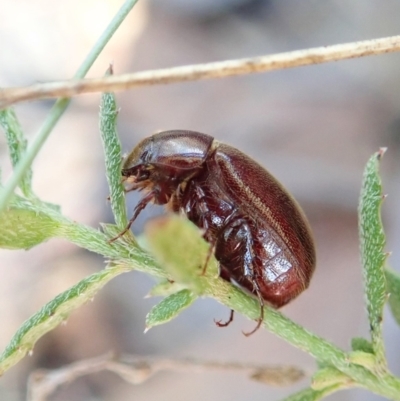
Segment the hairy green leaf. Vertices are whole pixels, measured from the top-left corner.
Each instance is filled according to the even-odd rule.
[[[384,265],[386,258],[386,254],[384,250],[386,240],[382,224],[380,211],[383,198],[381,180],[379,174],[379,162],[386,149],[382,149],[372,156],[365,167],[359,206],[359,223],[360,245],[361,257],[364,277],[366,298],[366,303],[370,325],[372,344],[378,363],[383,368],[385,364],[385,354],[382,336],[382,324],[383,310],[386,299],[386,285],[384,271]]]
[[[158,304],[151,309],[146,318],[146,331],[155,326],[163,324],[170,321],[181,313],[185,309],[188,307],[196,300],[197,296],[193,294],[190,290],[184,289],[165,298]]]
[[[203,285],[204,277],[202,273],[210,247],[201,237],[199,229],[189,222],[175,216],[155,219],[146,225],[145,232],[148,244],[150,249],[156,256],[160,263],[171,275],[174,281],[183,284],[187,284],[196,294],[201,294],[203,290]],[[217,263],[212,254],[207,264],[206,275],[218,276]]]
[[[11,206],[9,209],[0,214],[0,248],[11,249],[28,249],[41,243],[47,240],[55,235],[60,226],[60,222],[42,211],[38,211]]]
[[[78,308],[89,300],[109,281],[116,276],[127,271],[123,267],[115,266],[91,275],[81,281],[66,291],[60,294],[47,304],[24,323],[16,333],[4,351],[0,356],[0,375],[1,375],[20,360],[31,350],[38,339],[61,323],[67,319],[71,312]]]
[[[59,206],[41,201],[35,197],[27,199],[17,195],[14,195],[8,208],[4,212],[0,213],[0,248],[13,249],[28,249],[58,235],[64,224],[69,223],[68,219],[61,215]]]
[[[350,362],[355,364],[360,365],[373,372],[375,372],[376,368],[376,356],[373,354],[369,352],[359,351],[354,351],[350,353],[348,358]],[[379,368],[378,366],[378,370],[379,372]]]
[[[373,353],[373,348],[371,342],[364,338],[360,337],[353,337],[351,341],[351,346],[353,351],[362,351],[368,353]]]
[[[110,201],[115,220],[121,232],[127,226],[127,218],[125,202],[124,189],[121,180],[121,163],[122,159],[121,152],[121,146],[117,131],[116,124],[118,113],[115,97],[113,93],[103,93],[101,98],[100,113],[100,131],[104,149],[106,170],[107,179],[110,191]],[[106,75],[112,75],[112,69],[111,65]]]

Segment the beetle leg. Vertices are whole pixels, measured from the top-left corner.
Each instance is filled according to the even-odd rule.
[[[258,283],[255,279],[254,266],[253,267],[254,261],[253,242],[250,226],[246,223],[242,225],[246,232],[245,236],[246,240],[245,244],[244,269],[244,275],[249,278],[253,285],[253,287],[259,301],[260,309],[260,315],[257,321],[257,325],[252,331],[248,332],[242,332],[246,336],[250,336],[259,329],[261,325],[264,318],[264,301]]]
[[[201,276],[204,276],[206,272],[208,263],[209,263],[211,257],[214,252],[215,248],[216,240],[214,240],[210,245],[208,250],[206,258],[202,269]]]
[[[121,232],[115,237],[108,241],[111,243],[115,241],[119,238],[123,236],[126,232],[128,232],[134,222],[140,213],[147,205],[150,202],[155,198],[156,192],[154,189],[153,191],[149,192],[146,196],[141,199],[134,209],[134,213],[132,217],[123,231]]]
[[[207,203],[205,200],[205,194],[203,190],[200,186],[196,185],[191,188],[189,186],[188,189],[192,191],[195,196],[191,201],[185,204],[185,209],[184,211],[186,215],[195,214],[197,222],[197,226],[201,228],[203,232],[203,237],[210,245],[203,265],[201,274],[200,275],[204,276],[206,272],[208,264],[213,253],[214,253],[215,247],[218,238],[211,235],[209,235],[209,223],[207,217],[209,210]]]
[[[257,324],[255,328],[251,331],[250,332],[246,332],[242,331],[243,334],[248,337],[254,333],[260,328],[264,318],[264,301],[259,290],[259,289],[256,288],[256,291],[260,306],[260,315],[258,319],[257,320]]]
[[[223,322],[220,320],[217,321],[214,319],[215,324],[219,327],[226,327],[233,321],[234,315],[234,311],[232,308],[230,311],[230,315],[228,320],[224,322]]]

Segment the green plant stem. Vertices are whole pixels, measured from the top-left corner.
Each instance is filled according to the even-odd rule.
[[[340,390],[344,387],[340,385],[333,385],[325,388],[321,390],[314,390],[310,388],[304,389],[296,393],[289,396],[281,401],[314,401],[319,400],[323,398],[328,395]]]
[[[56,101],[49,114],[36,136],[18,163],[15,167],[13,174],[0,193],[0,212],[2,212],[11,198],[14,191],[30,167],[34,159],[43,145],[53,128],[67,107],[71,99],[60,99]]]
[[[375,393],[389,398],[393,400],[400,400],[400,380],[388,373],[383,374],[378,377],[365,368],[361,366],[350,363],[346,353],[322,338],[317,336],[289,319],[276,310],[266,307],[263,325],[270,331],[294,346],[312,355],[318,362],[334,366],[353,380],[356,385],[364,387]],[[218,279],[207,278],[208,284],[204,295],[208,295],[219,301],[228,307],[252,319],[257,319],[259,315],[259,308],[258,301],[247,297],[247,299],[241,299],[241,302],[228,291],[221,290],[221,287],[226,285]]]
[[[25,153],[15,168],[14,172],[0,193],[0,212],[2,212],[11,198],[15,189],[27,171],[55,125],[70,103],[70,98],[61,98],[56,101],[47,118]],[[79,79],[83,78],[115,32],[138,0],[126,0],[91,50],[73,77]]]
[[[115,264],[123,264],[125,267],[145,272],[154,276],[165,278],[167,275],[165,271],[158,266],[154,258],[137,246],[131,243],[126,243],[120,240],[112,243],[109,242],[109,237],[100,231],[84,225],[75,223],[65,218],[55,236],[66,239],[71,242],[83,248],[115,261]]]

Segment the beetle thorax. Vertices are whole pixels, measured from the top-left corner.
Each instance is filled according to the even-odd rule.
[[[161,205],[167,204],[175,193],[180,192],[183,185],[184,187],[186,183],[196,172],[189,169],[181,169],[165,166],[152,165],[149,171],[150,173],[149,177],[146,181],[146,190],[154,191],[154,203]]]

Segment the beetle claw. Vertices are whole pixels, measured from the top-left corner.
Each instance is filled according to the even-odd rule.
[[[214,319],[215,324],[219,327],[226,327],[233,321],[234,315],[234,310],[231,309],[229,319],[227,321],[223,322],[220,320],[217,321]]]
[[[242,331],[243,335],[247,337],[248,337],[256,332],[261,326],[263,320],[264,319],[260,318],[257,320],[257,324],[256,326],[252,331],[248,332],[246,332]]]

